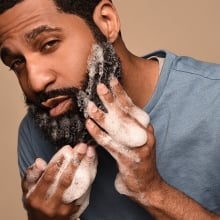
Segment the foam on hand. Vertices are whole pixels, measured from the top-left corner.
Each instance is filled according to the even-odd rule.
[[[66,190],[63,195],[63,201],[66,203],[70,203],[75,200],[80,198],[82,195],[86,193],[94,179],[96,174],[96,168],[97,164],[96,162],[94,163],[88,162],[86,156],[82,159],[82,161],[78,165],[77,159],[73,152],[71,147],[69,146],[65,146],[55,154],[48,165],[53,164],[59,163],[59,170],[54,179],[53,183],[50,187],[47,192],[47,196],[50,197],[56,192],[58,186],[59,180],[65,170],[70,163],[73,163],[74,166],[78,166],[77,168],[71,184]],[[62,164],[60,164],[60,158],[63,158]]]
[[[57,165],[59,169],[57,173],[54,178],[54,181],[47,191],[46,196],[49,198],[53,196],[56,193],[59,183],[61,177],[70,163],[72,163],[76,168],[76,172],[69,187],[65,191],[63,195],[62,199],[64,203],[70,203],[74,201],[76,205],[80,206],[79,210],[69,219],[75,220],[80,218],[79,217],[88,205],[89,204],[89,200],[91,185],[94,180],[96,175],[97,165],[97,158],[90,161],[85,155],[81,162],[78,159],[71,146],[67,145],[60,149],[52,158],[47,166],[44,162],[40,161],[37,163],[44,167],[46,172],[48,166],[55,166]],[[31,171],[27,173],[27,179],[29,186],[29,191],[27,195],[27,199],[29,197],[40,181],[44,174],[39,178],[39,171],[35,169],[31,169]],[[37,183],[35,183],[36,178],[39,179]]]
[[[113,109],[106,114],[105,121],[106,127],[106,131],[111,135],[112,139],[116,141],[118,143],[127,147],[138,147],[144,145],[147,141],[147,134],[144,128],[138,124],[135,120],[122,118],[118,115],[117,110]]]

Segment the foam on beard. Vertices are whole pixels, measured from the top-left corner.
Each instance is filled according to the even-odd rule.
[[[106,111],[106,110],[104,106],[100,100],[97,94],[96,89],[98,83],[104,83],[110,90],[110,80],[114,77],[118,77],[116,78],[120,79],[122,75],[121,72],[121,68],[119,59],[116,55],[113,47],[110,43],[106,42],[101,44],[103,45],[95,44],[93,45],[91,55],[88,60],[88,83],[86,89],[79,91],[77,98],[78,100],[78,105],[81,111],[84,112],[84,117],[87,118],[88,116],[87,110],[87,105],[89,100],[94,101],[94,102],[97,106],[98,107],[103,110]]]

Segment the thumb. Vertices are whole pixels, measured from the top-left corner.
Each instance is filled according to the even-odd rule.
[[[45,170],[47,166],[47,164],[43,159],[39,158],[37,158],[34,163],[29,167],[27,169],[24,177],[22,181],[22,188],[25,193],[26,190],[26,192],[30,190],[36,183],[42,175]]]

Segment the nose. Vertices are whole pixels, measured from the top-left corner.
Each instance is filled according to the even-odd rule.
[[[42,91],[46,90],[47,87],[54,82],[56,78],[55,75],[55,74],[50,67],[49,63],[44,60],[40,58],[35,57],[31,57],[33,58],[27,60],[26,65],[27,72],[28,78],[28,83],[29,89],[30,87],[32,91],[37,93]]]

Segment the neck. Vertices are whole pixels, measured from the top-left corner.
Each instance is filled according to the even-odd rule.
[[[159,63],[155,60],[150,60],[135,56],[135,55],[128,51],[122,41],[119,43],[115,43],[116,51],[121,61],[123,74],[122,80],[122,84],[125,90],[136,106],[143,108],[148,102],[152,96],[158,81],[159,73]]]

